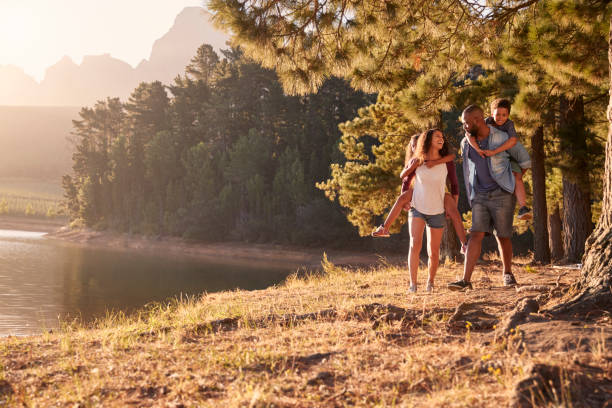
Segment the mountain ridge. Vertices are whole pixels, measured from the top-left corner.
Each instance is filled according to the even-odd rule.
[[[46,69],[44,78],[39,83],[20,68],[13,65],[0,65],[0,86],[3,91],[0,95],[0,105],[13,106],[89,106],[106,97],[118,97],[123,100],[127,99],[134,88],[141,82],[161,81],[168,84],[178,75],[184,73],[184,69],[196,52],[198,47],[205,43],[212,45],[217,51],[224,47],[229,36],[214,28],[210,20],[213,15],[201,7],[186,7],[176,17],[173,24],[167,32],[153,43],[148,59],[144,59],[135,67],[107,53],[84,56],[81,64],[76,64],[71,57],[65,56]]]

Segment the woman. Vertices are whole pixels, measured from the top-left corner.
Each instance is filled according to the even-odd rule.
[[[439,262],[439,250],[445,224],[445,186],[448,173],[447,166],[438,161],[448,153],[443,134],[439,129],[430,129],[419,136],[415,154],[415,158],[418,162],[418,166],[415,171],[415,176],[411,206],[409,214],[409,229],[411,240],[410,244],[409,257],[410,287],[409,292],[414,293],[417,289],[417,274],[419,263],[419,256],[422,245],[423,230],[427,228],[428,246],[428,280],[426,288],[426,292],[432,292],[434,287],[434,281]],[[425,162],[435,162],[440,164],[430,166],[425,165]]]

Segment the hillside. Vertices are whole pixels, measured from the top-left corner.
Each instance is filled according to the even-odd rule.
[[[59,185],[61,181],[61,177],[69,171],[72,163],[71,157],[72,153],[69,138],[72,127],[72,120],[78,118],[79,107],[40,107],[18,106],[0,106],[0,178],[7,178],[22,177],[41,180],[54,181]]]

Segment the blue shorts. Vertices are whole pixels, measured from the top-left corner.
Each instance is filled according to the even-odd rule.
[[[431,215],[424,214],[420,212],[414,208],[411,208],[409,214],[409,218],[412,217],[421,218],[425,221],[427,226],[431,228],[443,228],[446,224],[446,218],[444,212],[439,214]]]

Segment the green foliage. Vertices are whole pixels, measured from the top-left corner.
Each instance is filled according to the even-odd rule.
[[[372,102],[372,97],[354,91],[343,81],[333,78],[325,83],[318,94],[300,98],[284,95],[276,75],[245,58],[239,49],[225,50],[221,60],[209,45],[202,45],[185,71],[168,88],[157,82],[139,84],[126,104],[111,98],[81,110],[80,119],[73,123],[76,146],[72,174],[63,178],[65,207],[72,220],[94,228],[106,228],[150,235],[180,235],[190,238],[216,240],[233,238],[242,240],[288,242],[305,244],[350,235],[351,229],[337,207],[325,202],[322,193],[314,188],[314,183],[327,177],[332,156],[337,155],[338,124],[355,116],[357,109]]]
[[[27,216],[31,216],[35,214],[34,208],[33,207],[31,203],[28,203],[24,211],[24,214]]]
[[[276,69],[287,93],[303,94],[317,90],[328,76],[336,75],[351,81],[355,88],[382,94],[376,104],[360,111],[358,117],[342,125],[341,158],[331,164],[331,178],[318,184],[328,198],[347,208],[349,221],[364,235],[369,233],[377,218],[387,210],[397,196],[403,152],[409,135],[435,126],[445,127],[449,138],[458,143],[463,133],[446,116],[451,112],[458,114],[468,104],[476,103],[486,107],[494,98],[507,97],[515,101],[512,114],[524,144],[529,148],[529,137],[536,128],[544,126],[547,139],[547,166],[565,169],[564,177],[572,176],[592,191],[597,190],[602,167],[604,133],[592,128],[589,118],[602,107],[589,103],[583,115],[570,126],[560,126],[557,118],[563,114],[562,100],[595,100],[605,94],[609,84],[607,58],[610,7],[608,1],[586,1],[566,2],[553,0],[509,2],[501,0],[488,3],[486,7],[470,1],[446,0],[435,2],[394,1],[381,3],[373,0],[354,2],[343,0],[326,1],[250,0],[239,2],[231,0],[210,0],[209,7],[216,12],[216,23],[233,31],[233,40],[244,46],[246,54],[266,66]]]

